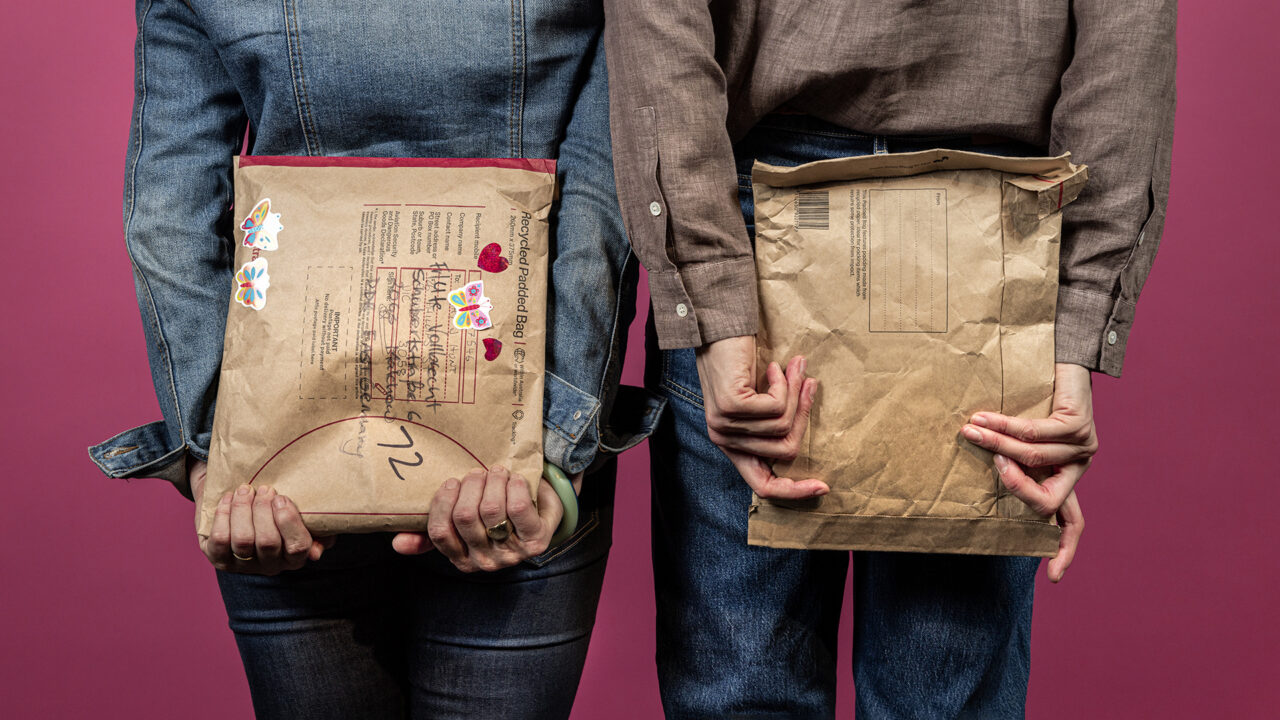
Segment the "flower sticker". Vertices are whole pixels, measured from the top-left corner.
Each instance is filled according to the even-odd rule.
[[[271,212],[270,198],[264,198],[255,206],[250,214],[239,227],[246,233],[243,243],[246,246],[270,251],[278,249],[277,235],[283,228],[280,222],[280,214]]]
[[[236,274],[234,296],[236,302],[255,310],[261,310],[265,306],[266,292],[270,284],[267,260],[260,257],[244,264]]]

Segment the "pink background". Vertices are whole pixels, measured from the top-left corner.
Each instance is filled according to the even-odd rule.
[[[1275,3],[1240,1],[1230,5],[1184,2],[1180,25],[1180,92],[1172,196],[1163,247],[1143,299],[1123,381],[1096,379],[1096,412],[1103,450],[1081,488],[1088,526],[1080,556],[1060,587],[1041,580],[1034,624],[1034,669],[1028,706],[1031,717],[1273,717],[1280,700],[1277,605],[1280,589],[1275,533],[1274,412],[1280,400],[1276,371],[1279,247],[1274,219],[1276,151],[1274,33],[1280,21]],[[162,481],[107,481],[89,462],[83,448],[131,425],[158,418],[120,225],[121,184],[132,91],[132,11],[129,3],[68,2],[8,3],[2,37],[5,156],[3,183],[8,232],[0,379],[4,382],[3,450],[9,469],[0,510],[0,624],[0,717],[213,718],[249,716],[247,687],[210,568],[195,547],[190,506]],[[649,568],[647,456],[641,448],[624,459],[614,549],[575,718],[652,718],[660,715],[654,668],[652,576]],[[848,622],[842,627],[841,717],[852,715]],[[641,361],[638,323],[626,375],[638,385]]]

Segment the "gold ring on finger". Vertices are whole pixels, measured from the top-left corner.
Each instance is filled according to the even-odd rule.
[[[254,560],[254,556],[251,555],[247,557],[241,556],[233,551],[233,557],[238,560],[246,562]]]
[[[486,533],[491,540],[495,542],[504,542],[510,535],[510,524],[508,519],[505,519],[500,522],[486,529]]]

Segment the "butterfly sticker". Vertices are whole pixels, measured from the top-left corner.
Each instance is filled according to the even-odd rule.
[[[483,295],[483,281],[474,281],[450,293],[448,299],[455,309],[456,313],[452,324],[461,329],[485,330],[493,325],[489,315],[492,310],[491,300]]]
[[[280,222],[280,213],[270,213],[271,207],[269,198],[264,198],[255,206],[250,214],[239,227],[246,232],[243,245],[264,250],[277,250],[277,235],[283,228]]]
[[[260,311],[265,305],[266,292],[270,284],[266,258],[261,257],[244,264],[235,275],[235,301],[247,307]]]

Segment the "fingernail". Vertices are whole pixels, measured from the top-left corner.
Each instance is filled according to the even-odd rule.
[[[971,423],[978,426],[983,427],[987,427],[988,425],[986,417],[982,415],[974,415],[971,419]]]
[[[272,503],[275,509],[284,509],[287,504],[286,498],[282,496],[276,496]]]
[[[815,400],[817,387],[818,384],[816,380],[811,382],[808,390],[808,399],[811,401]]]
[[[799,367],[799,371],[802,375],[807,371],[807,359],[802,356],[800,360]]]
[[[994,462],[1000,472],[1003,474],[1007,468],[1008,460],[1004,456],[999,454],[994,454]]]
[[[976,427],[966,426],[963,429],[964,436],[971,442],[978,443],[982,441],[983,437],[981,432]]]
[[[226,506],[230,504],[232,499],[230,494],[224,494],[219,501],[219,506]]]
[[[243,496],[249,494],[251,487],[247,484],[242,484],[236,491],[237,495]]]
[[[457,489],[459,485],[459,481],[455,478],[448,478],[444,484],[444,488],[451,491]]]

